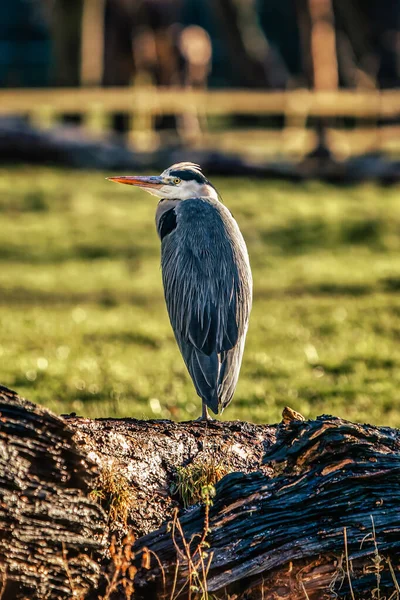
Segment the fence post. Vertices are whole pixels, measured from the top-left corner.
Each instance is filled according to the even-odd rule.
[[[132,109],[129,121],[128,142],[135,150],[147,152],[156,149],[159,143],[159,137],[155,131],[155,118],[156,110],[157,88],[149,83],[146,85],[135,85],[131,87],[132,95]]]

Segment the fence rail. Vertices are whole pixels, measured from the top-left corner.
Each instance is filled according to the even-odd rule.
[[[234,114],[254,114],[261,115],[306,113],[312,116],[324,117],[343,116],[361,118],[371,117],[392,118],[400,115],[400,90],[375,91],[367,92],[344,90],[321,92],[302,90],[271,92],[240,90],[196,90],[173,88],[118,88],[91,88],[21,89],[5,89],[0,91],[0,114],[28,113],[41,106],[49,106],[57,112],[71,112],[83,114],[94,107],[101,107],[107,111],[134,111],[138,108],[142,111],[159,114],[166,114],[183,112],[194,108],[209,115]]]
[[[307,117],[350,117],[358,119],[383,120],[393,120],[400,117],[400,90],[374,91],[367,92],[346,90],[319,92],[304,90],[283,91],[215,90],[198,90],[133,86],[128,88],[111,88],[5,89],[0,91],[0,115],[26,115],[40,127],[50,127],[60,115],[71,113],[82,115],[84,124],[92,131],[105,131],[110,127],[109,116],[113,113],[123,112],[131,116],[131,139],[138,145],[151,145],[157,136],[154,129],[154,118],[158,115],[174,114],[180,117],[202,118],[207,116],[252,115],[284,115],[285,128],[304,129]]]

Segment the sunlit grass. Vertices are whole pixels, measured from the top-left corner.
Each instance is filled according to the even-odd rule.
[[[107,174],[38,168],[0,169],[0,382],[57,411],[94,416],[122,416],[191,419],[200,415],[200,404],[176,346],[164,304],[159,265],[159,245],[154,226],[155,197],[104,181]],[[254,276],[255,301],[240,381],[233,401],[222,418],[275,422],[286,403],[307,416],[330,412],[356,420],[399,426],[400,338],[400,206],[398,188],[382,188],[371,185],[337,188],[317,183],[266,182],[218,178],[214,181],[247,238]]]

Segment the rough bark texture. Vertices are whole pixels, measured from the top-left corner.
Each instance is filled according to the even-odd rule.
[[[0,565],[3,576],[3,600],[26,597],[40,600],[72,597],[71,586],[80,600],[87,591],[92,600],[105,596],[106,582],[99,583],[99,571],[113,575],[113,563],[106,554],[108,526],[104,511],[88,497],[93,488],[101,492],[106,509],[109,502],[101,475],[106,472],[126,485],[113,496],[121,498],[126,491],[131,500],[125,517],[111,527],[120,532],[133,528],[138,539],[133,547],[137,572],[134,582],[136,599],[145,598],[200,598],[202,586],[217,598],[286,600],[351,597],[350,582],[357,598],[373,598],[372,591],[379,584],[381,597],[399,598],[400,586],[400,431],[355,424],[329,416],[306,422],[295,412],[286,410],[281,424],[273,427],[236,422],[203,422],[139,421],[132,419],[104,419],[94,421],[73,416],[62,419],[23,400],[5,388],[0,388]],[[232,471],[218,483],[212,505],[195,505],[186,510],[171,487],[181,466],[205,463],[225,464]],[[127,597],[122,587],[116,586],[109,598],[121,600]]]
[[[92,463],[77,450],[72,440],[73,433],[61,418],[20,398],[17,394],[0,386],[0,586],[2,600],[14,600],[18,598],[71,598],[71,583],[76,591],[83,594],[96,586],[100,573],[100,566],[97,560],[107,538],[107,528],[105,514],[99,505],[89,499],[88,494],[92,487],[96,472]]]
[[[261,593],[260,581],[264,580],[264,598],[305,598],[304,587],[310,598],[345,596],[349,594],[348,580],[342,558],[346,548],[351,561],[356,561],[352,585],[355,590],[371,595],[371,591],[377,584],[372,558],[376,557],[377,547],[380,556],[389,558],[399,578],[400,539],[400,432],[392,429],[358,425],[331,417],[320,417],[316,421],[304,422],[296,421],[279,427],[276,443],[266,451],[263,463],[274,471],[272,478],[260,473],[234,473],[227,476],[217,485],[217,494],[207,516],[205,507],[198,507],[181,516],[182,536],[176,524],[173,528],[165,526],[138,541],[134,549],[139,557],[144,546],[149,548],[162,563],[168,592],[176,575],[176,591],[183,587],[182,598],[187,597],[190,579],[198,585],[196,571],[201,573],[199,540],[207,533],[201,552],[205,554],[203,561],[208,566],[207,585],[209,592],[259,598]],[[141,569],[135,582],[147,600],[163,591],[162,577],[155,576],[156,564],[153,560],[151,570]],[[381,590],[395,590],[395,583],[389,565],[383,561],[378,567]],[[192,558],[188,559],[183,538],[189,545]],[[181,566],[176,570],[177,558]]]
[[[271,471],[268,467],[262,465],[264,453],[271,446],[275,439],[275,427],[238,422],[228,422],[214,421],[207,422],[197,421],[178,423],[166,420],[141,421],[134,419],[100,419],[96,420],[68,417],[68,422],[75,430],[75,440],[98,466],[100,471],[110,469],[123,475],[136,500],[128,513],[128,526],[138,537],[159,528],[163,522],[171,517],[175,509],[181,506],[171,486],[175,480],[177,468],[195,462],[205,463],[209,461],[226,466],[228,470],[247,473],[260,470]]]

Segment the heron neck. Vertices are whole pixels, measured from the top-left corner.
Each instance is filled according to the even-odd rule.
[[[171,199],[165,198],[167,199],[161,199],[157,206],[155,221],[156,219],[156,226],[158,232],[159,227],[159,223],[162,216],[165,212],[173,208],[178,204],[179,200],[177,199]]]

